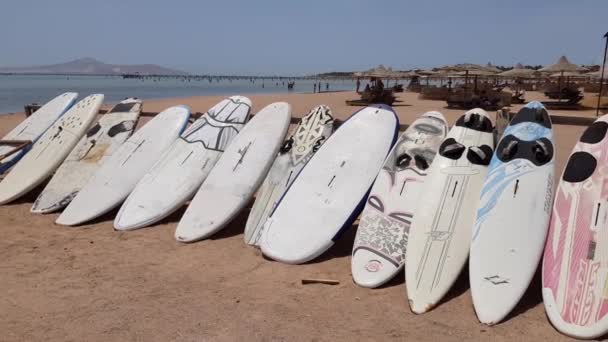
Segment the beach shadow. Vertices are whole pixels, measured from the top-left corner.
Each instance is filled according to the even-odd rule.
[[[512,319],[519,315],[524,313],[542,303],[542,267],[539,266],[529,286],[523,296],[513,310],[508,314],[504,320],[499,323],[500,324],[507,322]]]
[[[403,269],[397,273],[391,280],[384,284],[376,288],[377,289],[385,289],[397,286],[403,286],[405,283],[405,278],[404,269]]]
[[[552,124],[559,125],[583,126],[588,126],[592,124],[598,118],[594,116],[593,117],[573,116],[555,115],[551,115]]]
[[[166,224],[176,223],[180,221],[184,214],[188,206],[188,204],[184,204],[179,208],[173,212],[173,213],[161,220],[147,227],[153,227],[157,225]]]
[[[95,225],[107,222],[109,221],[112,226],[112,230],[114,230],[113,226],[113,222],[119,210],[120,206],[118,206],[105,214],[91,220],[89,220],[83,223],[71,226],[67,226],[58,224],[53,221],[53,225],[56,226],[65,228],[70,229],[93,229]],[[59,215],[61,211],[55,213]]]
[[[350,257],[352,254],[352,250],[355,238],[358,225],[351,225],[351,227],[347,228],[341,235],[335,243],[326,251],[318,257],[304,264],[315,264],[324,262],[335,258],[339,258]]]
[[[73,227],[89,228],[86,226],[90,226],[110,221],[112,225],[112,229],[114,229],[113,226],[113,222],[119,210],[122,203],[118,206],[106,213],[94,219],[88,221],[82,224],[80,224]]]
[[[468,258],[465,266],[461,272],[459,276],[450,289],[446,295],[438,302],[437,306],[439,306],[461,296],[468,291],[470,287],[469,283],[469,279]]]
[[[210,237],[211,240],[218,240],[232,237],[238,235],[242,235],[253,204],[254,200],[252,198],[247,205],[232,219],[230,223],[221,230],[215,234]]]
[[[33,189],[24,195],[9,203],[6,204],[8,205],[33,204],[44,189],[47,185],[50,179],[49,179]]]
[[[399,131],[401,132],[406,130],[410,125],[408,124],[400,124],[399,127]]]
[[[351,100],[351,102],[346,104],[348,105],[346,106],[353,107],[358,107],[362,108],[377,104],[383,104],[381,103],[359,102],[355,102],[358,100]],[[414,105],[402,103],[396,101],[389,107],[409,107]]]

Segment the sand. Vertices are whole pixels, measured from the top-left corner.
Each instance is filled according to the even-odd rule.
[[[154,227],[131,232],[114,232],[111,226],[115,211],[88,225],[78,228],[67,228],[53,223],[58,215],[33,215],[28,211],[39,189],[13,205],[0,206],[0,340],[95,341],[128,340],[156,341],[231,340],[369,340],[404,339],[426,341],[441,340],[566,340],[550,324],[545,316],[538,276],[512,315],[503,323],[489,328],[479,324],[473,311],[466,270],[442,304],[426,315],[413,315],[408,308],[403,272],[383,288],[372,290],[360,288],[351,281],[350,256],[355,230],[351,229],[333,248],[316,260],[306,265],[290,266],[264,259],[259,251],[245,246],[242,236],[248,210],[244,210],[229,226],[211,239],[193,244],[179,244],[172,237],[183,209]],[[328,104],[339,118],[346,118],[357,108],[345,106],[344,100],[356,98],[356,94],[349,92],[336,93],[259,95],[251,96],[255,112],[273,101],[287,101],[293,105],[294,115],[300,116],[316,104]],[[410,123],[420,114],[429,110],[441,110],[451,124],[463,111],[444,108],[445,102],[417,100],[415,93],[399,94],[401,102],[395,106],[402,123]],[[558,175],[584,126],[555,125],[557,160],[556,168]],[[195,111],[204,111],[223,98],[214,96],[192,98],[145,101],[144,111],[159,111],[171,105],[187,104]],[[0,116],[0,136],[24,119],[22,114]],[[308,277],[338,279],[339,285],[301,285],[301,279]],[[592,117],[595,111],[587,110],[582,112],[550,111],[554,115],[580,115]],[[530,93],[533,99],[540,94]]]

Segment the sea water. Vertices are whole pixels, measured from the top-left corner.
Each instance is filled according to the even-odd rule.
[[[234,79],[200,78],[196,79],[176,78],[133,78],[125,79],[120,76],[72,76],[40,75],[0,75],[0,113],[22,112],[26,104],[34,103],[43,104],[63,92],[79,92],[79,99],[93,93],[104,93],[106,103],[115,103],[127,97],[135,97],[147,99],[215,95],[257,94],[270,93],[288,93],[287,84],[288,80],[278,79]],[[326,83],[329,83],[329,91],[354,90],[356,84],[351,80],[321,80],[321,90],[325,91]],[[320,81],[308,79],[302,80],[296,79],[294,89],[290,92],[303,93],[313,93],[313,84]]]

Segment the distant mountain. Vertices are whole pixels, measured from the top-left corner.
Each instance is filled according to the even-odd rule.
[[[40,66],[14,67],[0,67],[0,73],[40,74],[92,75],[116,75],[129,74],[152,75],[184,75],[189,74],[182,71],[166,68],[158,65],[150,64],[118,65],[104,63],[93,58],[82,58],[64,63]]]

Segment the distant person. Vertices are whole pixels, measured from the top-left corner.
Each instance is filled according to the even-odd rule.
[[[356,92],[359,93],[359,89],[360,89],[361,82],[359,78],[357,78],[356,83]]]
[[[325,90],[328,91],[329,91],[329,83],[326,83],[326,87]]]
[[[317,91],[317,85],[316,81],[313,85],[313,93],[316,93]]]

